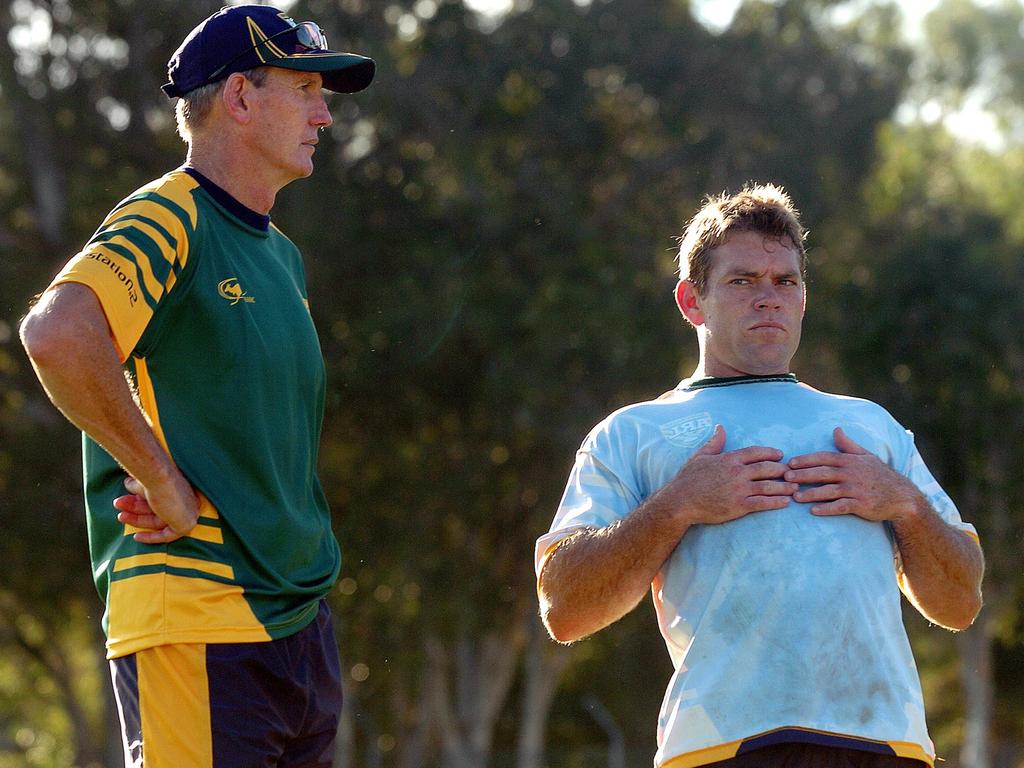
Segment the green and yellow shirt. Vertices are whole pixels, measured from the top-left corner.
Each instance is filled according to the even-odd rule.
[[[73,257],[53,283],[84,283],[96,293],[107,316],[115,344],[154,433],[201,496],[200,520],[189,536],[164,545],[139,544],[131,537],[135,530],[118,522],[112,501],[124,492],[125,472],[103,448],[84,436],[84,461],[89,538],[95,581],[107,605],[104,619],[109,659],[161,644],[266,641],[298,632],[315,617],[318,605],[337,577],[341,560],[324,495],[315,471],[323,411],[325,376],[322,355],[308,307],[303,264],[296,246],[265,217],[250,210],[191,168],[181,168],[137,190],[112,211],[82,251]]]

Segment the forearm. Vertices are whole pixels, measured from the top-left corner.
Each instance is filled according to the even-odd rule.
[[[131,474],[147,485],[164,484],[177,469],[156,438],[148,422],[132,396],[98,301],[87,287],[76,285],[58,286],[59,296],[49,291],[22,324],[22,340],[39,379],[51,401],[72,423],[99,443]]]
[[[927,619],[944,627],[960,630],[970,626],[982,605],[981,586],[984,569],[984,560],[981,548],[974,539],[964,532],[947,524],[922,496],[909,513],[892,522],[903,565],[903,577],[900,585],[908,598]]]
[[[653,495],[625,518],[604,528],[582,530],[559,544],[543,566],[538,583],[542,616],[552,637],[560,642],[571,642],[591,634],[613,623],[633,609],[650,589],[652,581],[689,526],[680,521],[676,506],[668,493],[660,492]]]
[[[780,463],[782,451],[769,446],[751,446],[723,453],[727,435],[721,425],[716,426],[710,439],[695,452],[672,479],[621,520],[602,529],[588,529],[568,538],[553,551],[540,571],[538,585],[542,615],[552,637],[562,642],[571,642],[612,624],[636,606],[691,524],[723,524],[752,513],[784,508],[798,485],[781,480],[788,467]]]

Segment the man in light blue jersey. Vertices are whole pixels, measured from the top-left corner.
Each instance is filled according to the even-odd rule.
[[[927,732],[921,688],[901,617],[900,591],[928,620],[951,629],[967,628],[980,610],[983,557],[976,534],[926,468],[909,433],[874,402],[816,391],[790,373],[805,309],[805,233],[790,199],[779,187],[759,185],[709,200],[689,224],[681,240],[677,306],[699,336],[700,360],[693,376],[659,399],[622,408],[597,425],[581,446],[550,531],[538,540],[535,558],[542,615],[554,639],[572,643],[620,619],[652,588],[661,632],[676,668],[665,694],[658,726],[657,766],[739,768],[908,768],[934,765],[935,753]]]

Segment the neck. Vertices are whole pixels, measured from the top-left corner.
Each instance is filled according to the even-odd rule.
[[[189,145],[186,163],[214,182],[242,204],[260,214],[268,215],[275,202],[277,192],[284,186],[267,177],[267,172],[260,173],[261,164],[253,160],[240,144],[225,137],[204,136],[193,138]]]
[[[728,378],[744,376],[783,376],[792,373],[789,367],[776,370],[771,369],[743,371],[727,366],[711,364],[707,364],[707,361],[700,360],[690,377],[691,379],[716,378]]]
[[[740,376],[786,376],[794,372],[787,368],[780,371],[739,371],[727,367],[705,366],[701,360],[690,376],[692,380],[701,379],[730,379]]]

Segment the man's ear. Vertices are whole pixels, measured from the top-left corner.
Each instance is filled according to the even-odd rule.
[[[221,100],[229,117],[240,124],[246,124],[250,121],[252,116],[249,98],[250,92],[253,85],[242,73],[233,73],[227,79],[222,88],[221,95]]]
[[[677,306],[682,314],[690,324],[696,327],[704,324],[705,319],[704,314],[699,304],[699,297],[693,283],[688,280],[680,280],[676,286],[675,295]]]

